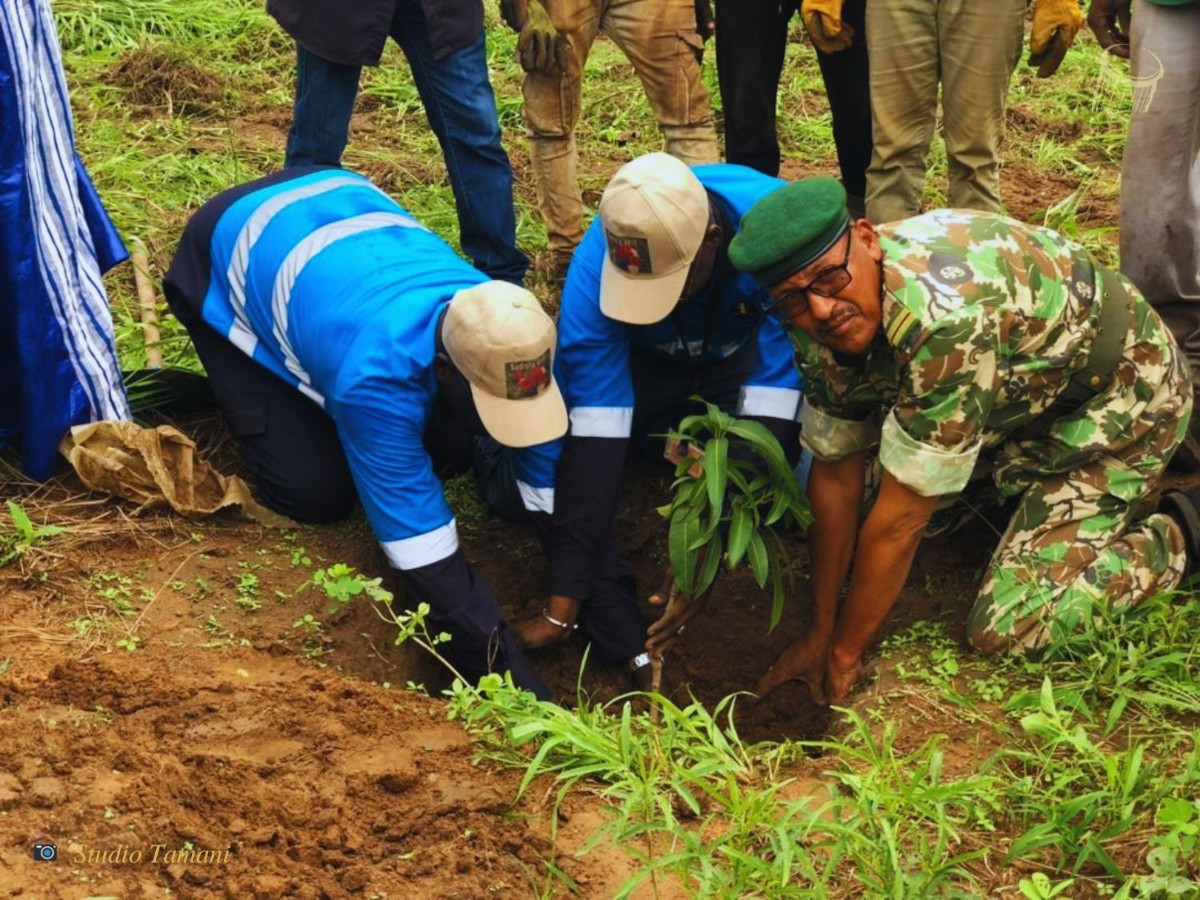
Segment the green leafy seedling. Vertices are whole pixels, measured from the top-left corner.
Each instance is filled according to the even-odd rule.
[[[0,535],[0,567],[22,556],[34,546],[65,531],[64,527],[52,525],[35,526],[27,513],[19,504],[9,500],[7,506],[13,529],[12,534]]]
[[[700,597],[712,586],[722,562],[730,572],[746,562],[761,589],[771,580],[773,597],[770,625],[773,629],[782,617],[785,576],[790,570],[779,532],[790,524],[806,530],[812,520],[808,502],[775,436],[759,422],[735,418],[700,398],[692,398],[704,404],[705,412],[685,417],[672,437],[699,451],[699,473],[694,472],[698,460],[688,454],[677,464],[672,502],[658,510],[669,521],[668,552],[678,589],[687,597]]]

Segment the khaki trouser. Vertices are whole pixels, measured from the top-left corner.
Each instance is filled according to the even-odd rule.
[[[949,179],[948,207],[1000,211],[998,146],[1003,135],[1005,102],[1009,81],[1021,54],[1026,0],[872,0],[867,4],[866,27],[870,65],[874,150],[867,176],[866,217],[876,223],[905,218],[920,213],[928,153],[935,128],[939,79],[942,87],[943,127],[947,148]]]
[[[567,260],[582,237],[583,208],[577,177],[577,154],[574,131],[581,109],[582,68],[600,30],[617,44],[634,67],[665,138],[667,151],[691,165],[717,162],[718,153],[711,106],[700,76],[699,53],[703,45],[696,31],[694,0],[543,0],[554,26],[568,37],[572,53],[566,72],[528,73],[523,84],[524,114],[531,140],[531,160],[542,214],[547,225],[548,241],[557,263]]]
[[[1122,174],[1120,229],[1121,268],[1162,316],[1190,361],[1194,389],[1200,397],[1200,6],[1195,4],[1173,7],[1139,2],[1132,20],[1131,71],[1133,82],[1133,106]]]

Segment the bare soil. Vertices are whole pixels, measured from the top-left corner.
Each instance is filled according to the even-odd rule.
[[[586,896],[609,896],[632,869],[627,857],[612,847],[573,857],[603,819],[601,804],[587,793],[573,795],[562,812],[557,842],[551,841],[552,789],[542,784],[514,805],[519,775],[476,761],[467,735],[445,717],[444,701],[404,690],[410,680],[436,694],[447,682],[439,666],[414,648],[392,646],[393,630],[366,601],[330,614],[331,601],[313,589],[298,590],[315,567],[342,561],[374,575],[387,569],[360,514],[337,526],[274,531],[227,514],[193,523],[166,514],[136,517],[126,503],[85,495],[66,474],[48,488],[14,485],[12,493],[35,517],[70,529],[0,571],[5,613],[0,648],[0,894],[41,897],[157,896],[165,886],[188,897],[256,896],[524,897],[545,881],[546,859],[577,880]],[[777,631],[767,631],[769,601],[747,576],[727,577],[667,663],[680,689],[710,703],[750,687],[804,623],[802,581]],[[467,550],[514,618],[539,610],[548,572],[532,535],[485,514],[463,528]],[[974,571],[986,560],[985,540],[928,545],[888,631],[920,619],[946,616],[956,629],[966,614]],[[617,530],[645,593],[660,580],[665,558],[664,529],[654,510],[670,482],[666,464],[633,462]],[[812,704],[803,685],[788,685],[760,704],[739,700],[735,722],[748,740],[820,736],[830,726],[828,711]],[[534,654],[535,664],[564,702],[575,702],[578,686],[595,699],[607,700],[629,689],[624,671],[591,665],[580,675],[583,646],[573,643]],[[227,470],[237,462],[218,426],[205,419],[191,428]],[[965,729],[951,717],[923,708],[913,747],[929,734]],[[894,688],[886,672],[868,671],[858,703]],[[228,859],[167,861],[166,852],[229,850]],[[58,845],[58,862],[33,861],[31,847],[38,842]],[[294,626],[307,612],[324,623],[319,635]],[[141,642],[133,652],[116,647],[115,641],[135,631]],[[237,603],[249,595],[262,607],[255,611]],[[794,536],[797,557],[804,566],[803,538]]]

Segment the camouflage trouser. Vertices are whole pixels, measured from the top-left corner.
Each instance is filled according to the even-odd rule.
[[[1133,315],[1130,334],[1112,385],[1076,412],[1056,421],[1045,438],[1021,444],[1011,441],[1000,448],[995,477],[1004,494],[1024,493],[995,553],[968,622],[969,640],[980,652],[1020,654],[1043,647],[1092,624],[1100,612],[1135,605],[1158,592],[1177,587],[1187,568],[1183,536],[1174,521],[1160,513],[1133,523],[1135,504],[1150,493],[1185,433],[1193,404],[1186,361],[1159,318],[1132,287]]]

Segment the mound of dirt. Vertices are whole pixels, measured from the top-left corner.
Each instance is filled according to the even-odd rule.
[[[0,722],[7,723],[0,758],[0,893],[27,896],[161,896],[163,886],[187,897],[336,897],[356,893],[396,897],[526,897],[554,853],[544,812],[511,809],[518,775],[473,764],[467,736],[428,701],[257,654],[218,660],[199,651],[181,650],[167,658],[115,653],[94,661],[64,660],[42,677],[0,683]],[[558,864],[584,881],[606,882],[606,868],[621,873],[623,859],[560,860]],[[57,845],[58,861],[35,861],[30,850],[37,843]]]
[[[169,115],[204,116],[226,111],[226,89],[221,78],[195,65],[183,51],[161,44],[144,44],[124,54],[119,62],[109,68],[105,75],[111,84],[126,89],[126,101],[137,106],[165,112]]]

